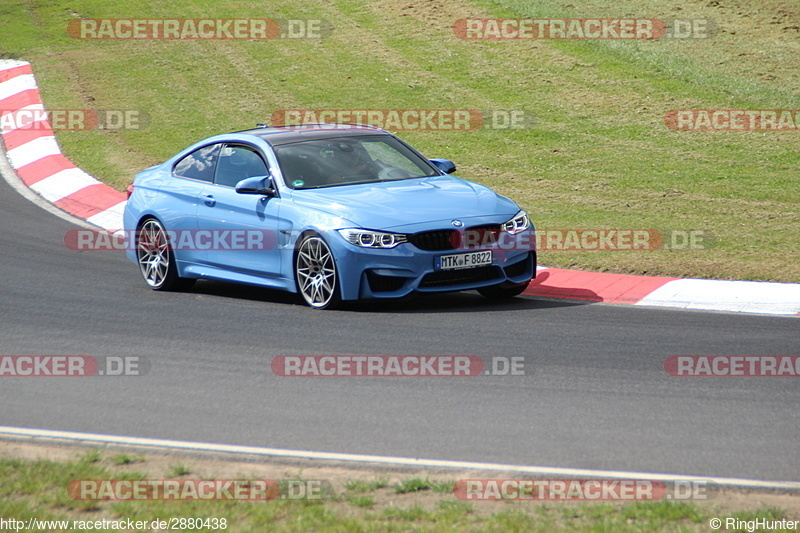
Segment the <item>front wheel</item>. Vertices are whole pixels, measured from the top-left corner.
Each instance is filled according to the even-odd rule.
[[[341,301],[337,278],[336,266],[333,255],[327,244],[321,237],[312,234],[303,238],[298,247],[295,262],[295,276],[298,289],[306,303],[314,309],[329,309],[337,307]]]
[[[151,218],[143,223],[137,232],[136,241],[137,258],[140,271],[144,279],[153,290],[186,290],[194,284],[195,279],[182,278],[178,276],[174,255],[170,249],[168,237],[163,225],[157,219]]]
[[[530,280],[521,284],[515,284],[503,283],[478,289],[478,292],[485,297],[492,299],[506,299],[514,297],[522,293],[527,288],[530,283]]]

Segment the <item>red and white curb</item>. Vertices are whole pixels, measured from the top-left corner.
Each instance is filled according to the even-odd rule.
[[[591,272],[539,267],[536,278],[525,294],[542,297],[645,306],[683,309],[795,316],[800,315],[800,284],[766,282],[668,278]]]
[[[126,198],[124,194],[100,182],[71,163],[61,152],[52,130],[42,114],[35,120],[19,127],[14,118],[19,111],[40,111],[44,109],[30,64],[26,62],[13,60],[0,60],[0,130],[9,162],[17,175],[25,185],[45,199],[66,212],[104,229],[111,231],[122,229],[122,215]]]
[[[525,294],[542,297],[646,306],[796,316],[800,314],[800,284],[672,278],[586,272],[553,268],[540,268],[536,279]],[[70,214],[109,231],[122,229],[122,214],[125,203],[125,195],[102,183],[76,167],[62,155],[50,126],[39,124],[35,127],[0,128],[10,165],[24,184],[45,199]],[[30,64],[26,62],[13,60],[0,60],[0,126],[6,115],[22,110],[44,110]]]

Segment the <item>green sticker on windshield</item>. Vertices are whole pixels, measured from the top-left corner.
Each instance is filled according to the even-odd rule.
[[[292,186],[295,187],[301,187],[304,185],[304,181],[302,180],[295,180],[292,182]]]

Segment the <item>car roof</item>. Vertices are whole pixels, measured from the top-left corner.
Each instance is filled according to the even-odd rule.
[[[235,132],[239,134],[248,134],[256,136],[274,146],[301,141],[352,136],[375,135],[390,135],[387,131],[373,126],[358,124],[342,124],[326,123],[324,124],[307,124],[298,126],[262,127]]]

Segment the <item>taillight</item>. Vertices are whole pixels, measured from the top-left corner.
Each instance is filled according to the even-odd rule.
[[[127,195],[127,199],[131,199],[130,198],[134,191],[134,187],[135,188],[133,183],[132,183],[127,187],[126,191]]]

